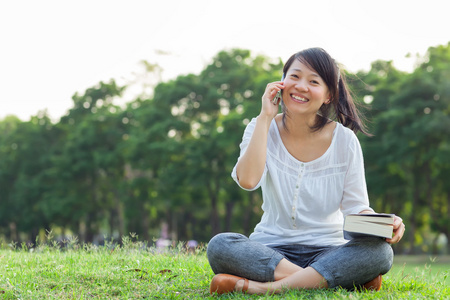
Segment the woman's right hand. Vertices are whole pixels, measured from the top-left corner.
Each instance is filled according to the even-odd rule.
[[[278,91],[282,90],[284,86],[282,81],[278,81],[267,84],[265,91],[262,97],[262,106],[260,115],[256,119],[256,123],[249,143],[245,152],[238,161],[236,167],[236,173],[240,186],[246,189],[253,189],[260,181],[264,171],[266,162],[268,133],[272,121],[279,111],[278,103],[273,103],[273,99]]]
[[[284,82],[282,81],[278,81],[267,84],[266,89],[262,97],[262,103],[261,114],[259,115],[263,115],[268,117],[272,119],[278,114],[279,108],[279,102],[282,100],[279,100],[275,103],[273,103],[274,97],[276,96],[277,92],[284,89]]]

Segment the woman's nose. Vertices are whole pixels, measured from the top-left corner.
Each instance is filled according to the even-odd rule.
[[[305,81],[304,80],[300,80],[296,82],[295,88],[299,90],[300,91],[308,91],[308,87]]]

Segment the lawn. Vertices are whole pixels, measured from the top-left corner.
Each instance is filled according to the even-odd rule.
[[[63,250],[56,245],[41,245],[30,250],[26,246],[0,250],[0,299],[201,299],[205,298],[218,299],[348,299],[450,299],[449,277],[450,261],[449,257],[440,257],[432,259],[425,257],[398,257],[392,270],[383,277],[383,286],[381,292],[351,292],[344,290],[321,290],[289,291],[281,295],[269,296],[254,296],[238,294],[218,296],[209,296],[209,283],[213,275],[206,258],[204,247],[190,254],[180,247],[169,252],[159,253],[153,248],[149,248],[140,242],[133,242],[129,239],[125,239],[122,248],[111,244],[100,247],[89,245],[79,245],[73,242],[67,242]]]

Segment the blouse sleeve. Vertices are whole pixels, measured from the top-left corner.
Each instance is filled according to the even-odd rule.
[[[348,168],[345,176],[343,196],[341,204],[341,210],[345,217],[347,214],[356,214],[364,210],[374,211],[369,205],[369,201],[365,177],[364,163],[362,150],[359,141],[354,133],[352,131],[348,149],[345,150],[348,151]]]
[[[240,145],[240,155],[238,159],[239,162],[239,160],[244,154],[247,148],[253,134],[256,124],[256,118],[253,118],[252,120],[247,126],[244,132],[241,144]],[[236,167],[237,167],[237,163],[236,163],[232,171],[231,176],[238,185],[243,189],[248,191],[252,191],[258,189],[261,185],[263,181],[263,180],[266,176],[267,170],[267,165],[265,166],[263,174],[260,180],[256,186],[251,189],[247,189],[242,187],[239,183],[237,176]]]

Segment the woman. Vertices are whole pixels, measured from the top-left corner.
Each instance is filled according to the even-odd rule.
[[[343,216],[356,213],[375,213],[369,206],[361,147],[355,133],[359,131],[367,133],[337,65],[327,52],[319,48],[310,48],[294,54],[286,63],[283,69],[283,81],[269,83],[262,98],[261,113],[249,123],[245,131],[241,145],[241,154],[231,175],[240,187],[249,191],[262,187],[264,215],[249,238],[237,233],[223,233],[215,236],[208,245],[207,254],[211,267],[216,275],[211,282],[210,293],[224,293],[238,291],[254,294],[278,293],[285,289],[300,288],[333,288],[339,286],[350,289],[361,287],[379,290],[381,286],[381,275],[387,273],[392,266],[393,252],[389,244],[396,243],[402,238],[405,228],[401,218],[396,216],[393,238],[384,240],[377,237],[358,238],[347,241],[343,239]],[[282,105],[282,113],[278,114],[278,103]],[[274,96],[281,90],[281,99]]]

